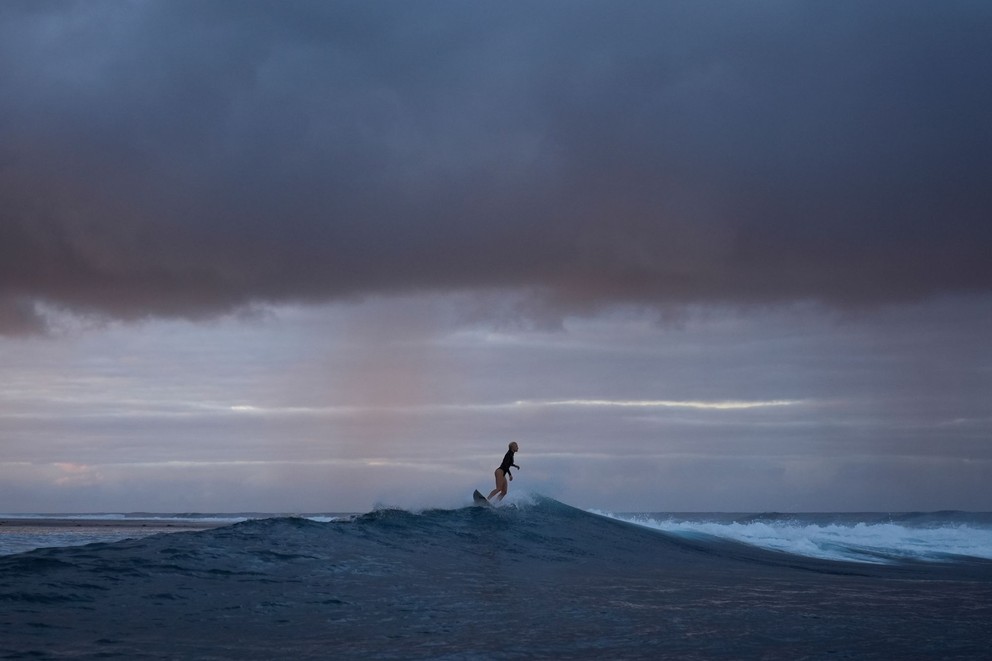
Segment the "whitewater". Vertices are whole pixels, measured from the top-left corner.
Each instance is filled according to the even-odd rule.
[[[112,514],[68,544],[23,550],[23,544],[40,543],[60,527],[17,533],[35,536],[0,557],[0,658],[254,659],[349,658],[359,659],[676,658],[684,659],[987,658],[992,625],[992,515],[967,513],[890,514],[746,515],[609,514],[579,510],[544,496],[519,497],[499,508],[472,507],[410,511],[384,507],[362,515],[287,517],[201,515],[191,530],[190,515],[161,516],[152,528],[119,527]],[[109,535],[84,544],[89,533]]]
[[[771,550],[807,557],[845,561],[890,564],[905,560],[944,562],[971,558],[992,560],[992,513],[954,512],[886,514],[876,513],[754,514],[615,514],[593,510],[594,513],[670,533],[689,539],[727,539]]]

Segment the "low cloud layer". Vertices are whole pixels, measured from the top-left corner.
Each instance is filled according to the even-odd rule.
[[[652,316],[569,318],[561,332],[509,331],[442,323],[447,297],[423,298],[402,311],[391,299],[352,306],[299,306],[263,320],[224,319],[210,324],[175,321],[113,324],[60,337],[0,338],[0,511],[365,511],[377,502],[408,507],[465,505],[473,489],[491,488],[492,474],[510,439],[521,444],[513,490],[548,494],[577,506],[619,510],[874,511],[992,509],[987,477],[992,466],[992,350],[992,313],[969,300],[894,307],[860,316],[788,311],[688,315],[680,324],[658,324]]]
[[[984,3],[666,3],[237,3],[199,2],[2,3],[0,19],[0,333],[30,333],[44,327],[37,304],[119,318],[210,315],[258,302],[316,302],[385,292],[511,290],[532,292],[555,309],[573,312],[616,303],[761,303],[813,299],[839,306],[857,306],[992,289],[992,187],[992,88],[983,83],[992,65],[992,10]]]

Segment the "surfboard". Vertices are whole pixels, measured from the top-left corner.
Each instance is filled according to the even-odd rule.
[[[491,505],[484,495],[477,490],[475,490],[473,494],[473,500],[475,505],[492,506]]]

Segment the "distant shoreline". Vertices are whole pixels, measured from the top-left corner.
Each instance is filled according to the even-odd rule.
[[[40,517],[10,518],[0,517],[0,527],[63,528],[145,528],[180,530],[198,530],[214,528],[231,525],[234,521],[201,520],[193,519],[186,520],[143,518],[110,519],[52,518]]]

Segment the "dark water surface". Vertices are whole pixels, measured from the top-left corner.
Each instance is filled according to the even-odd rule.
[[[992,561],[962,557],[941,562],[908,562],[880,565],[815,559],[707,537],[689,538],[587,513],[544,497],[532,504],[496,509],[477,507],[414,513],[389,509],[330,523],[288,518],[250,521],[220,528],[73,547],[42,549],[0,558],[0,658],[256,659],[293,658],[590,658],[772,659],[829,658],[989,658],[992,635]]]

